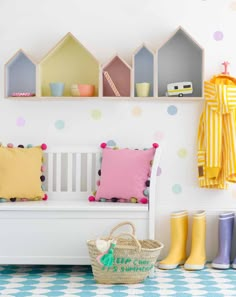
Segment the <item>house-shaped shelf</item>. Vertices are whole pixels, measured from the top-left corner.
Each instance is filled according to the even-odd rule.
[[[107,96],[112,97],[130,97],[131,89],[130,87],[131,83],[131,67],[122,59],[117,55],[115,55],[108,63],[103,66],[102,73],[103,89],[102,96],[107,97]]]
[[[36,64],[29,56],[25,54],[23,50],[20,49],[5,65],[5,97],[35,96],[36,92]]]
[[[99,63],[95,57],[69,32],[42,60],[39,65],[39,90],[40,96],[45,97],[51,96],[50,83],[55,82],[60,82],[64,83],[64,88],[63,97],[71,97],[72,95],[71,89],[72,85],[77,84],[95,85],[95,92],[94,96],[98,96],[99,76]]]
[[[197,97],[203,97],[203,48],[195,41],[192,38],[183,28],[179,27],[175,33],[159,48],[157,55],[157,77],[158,97],[170,96]],[[179,82],[180,84],[172,85],[174,90],[167,93],[167,84]],[[192,85],[192,89],[188,95],[186,90]],[[178,88],[184,89],[183,94],[180,91],[178,94]],[[191,84],[182,84],[180,82],[190,82]]]
[[[142,44],[133,54],[133,83],[134,81],[133,89],[133,93],[135,97],[139,97],[136,90],[136,84],[139,83],[146,83],[150,84],[149,91],[149,93],[145,96],[149,97],[153,97],[154,95],[154,81],[155,83],[154,76],[154,52],[148,48],[145,44]]]

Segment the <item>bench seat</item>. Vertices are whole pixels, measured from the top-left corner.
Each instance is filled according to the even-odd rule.
[[[53,201],[47,200],[49,201],[38,201],[22,202],[12,203],[13,202],[6,203],[0,203],[0,212],[3,211],[98,211],[96,212],[105,211],[111,211],[118,212],[116,211],[133,212],[148,212],[148,204],[124,203],[100,202],[91,202],[82,200],[62,201]]]
[[[46,192],[48,196],[48,201],[15,202],[0,203],[0,236],[1,240],[0,249],[0,264],[48,264],[86,265],[91,264],[86,243],[89,240],[108,236],[112,228],[119,223],[125,221],[131,221],[136,227],[136,236],[140,239],[154,238],[155,219],[156,175],[160,154],[160,149],[156,153],[153,162],[150,180],[149,197],[149,204],[98,202],[89,202],[88,197],[96,188],[101,155],[99,151],[90,147],[68,148],[57,148],[49,150],[46,156]]]

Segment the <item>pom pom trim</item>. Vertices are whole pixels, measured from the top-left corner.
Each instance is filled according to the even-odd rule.
[[[159,144],[158,143],[153,143],[152,145],[154,149],[155,147],[155,149],[159,147]]]
[[[104,142],[100,144],[100,146],[102,149],[106,148],[107,144]]]

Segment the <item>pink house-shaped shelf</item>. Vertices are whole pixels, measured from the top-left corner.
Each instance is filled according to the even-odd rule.
[[[117,55],[115,55],[108,63],[103,66],[102,76],[103,86],[103,94],[101,94],[105,97],[130,97],[131,85],[131,67],[122,59]]]

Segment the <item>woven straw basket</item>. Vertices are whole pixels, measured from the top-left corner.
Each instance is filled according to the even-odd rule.
[[[93,272],[96,282],[104,284],[117,284],[121,283],[126,284],[132,284],[142,282],[149,274],[153,269],[162,248],[163,248],[163,244],[155,240],[137,240],[135,234],[135,226],[130,222],[122,222],[112,229],[109,236],[102,239],[107,240],[116,240],[116,245],[114,248],[112,265],[108,267],[101,264],[96,258],[102,253],[96,248],[96,240],[88,240],[87,243]],[[132,228],[132,233],[121,233],[115,236],[113,235],[114,231],[124,225],[130,225]]]

